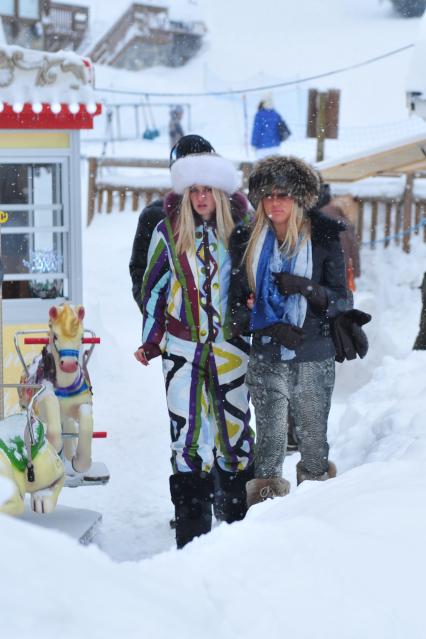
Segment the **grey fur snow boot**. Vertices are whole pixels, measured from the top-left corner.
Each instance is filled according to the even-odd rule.
[[[248,508],[267,499],[287,495],[290,491],[290,484],[286,479],[280,478],[256,478],[247,482],[246,486],[247,496],[247,506]]]
[[[297,475],[297,486],[301,483],[306,480],[313,481],[323,481],[334,478],[336,477],[337,471],[335,464],[331,460],[328,463],[328,468],[326,472],[320,475],[314,475],[305,470],[299,461],[296,467]]]

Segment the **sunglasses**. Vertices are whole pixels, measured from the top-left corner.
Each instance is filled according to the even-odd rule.
[[[273,193],[265,196],[263,199],[268,201],[272,201],[275,199],[279,201],[283,201],[285,200],[292,199],[292,197],[289,193],[283,192],[276,192],[278,193]]]

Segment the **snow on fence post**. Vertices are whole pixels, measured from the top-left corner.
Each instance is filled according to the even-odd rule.
[[[364,203],[362,199],[361,198],[357,198],[359,203],[359,210],[357,224],[357,232],[356,232],[359,242],[361,243],[363,239],[364,216]]]
[[[375,245],[377,237],[377,232],[378,210],[378,201],[373,199],[371,206],[371,212],[370,235],[370,248],[375,250]]]
[[[407,174],[406,183],[403,200],[403,251],[409,254],[410,250],[410,239],[411,233],[409,229],[411,228],[411,223],[413,200],[413,193],[414,173]]]
[[[401,229],[402,215],[403,201],[398,201],[396,204],[395,230],[395,245],[399,246],[400,244],[400,235]]]
[[[389,246],[390,242],[389,238],[391,233],[391,218],[392,206],[391,202],[386,202],[385,209],[385,239],[384,245],[386,249]]]

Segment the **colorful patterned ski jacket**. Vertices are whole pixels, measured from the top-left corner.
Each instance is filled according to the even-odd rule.
[[[149,248],[148,261],[142,287],[143,333],[143,347],[148,360],[162,353],[166,348],[167,334],[193,342],[218,342],[225,341],[231,337],[230,318],[228,311],[228,296],[231,268],[231,262],[228,250],[218,238],[214,223],[203,222],[200,216],[195,214],[195,254],[176,254],[177,235],[174,231],[176,219],[179,212],[181,198],[172,192],[165,200],[166,218],[157,225],[153,233]],[[231,210],[235,224],[249,219],[247,199],[240,193],[236,193],[231,196]]]

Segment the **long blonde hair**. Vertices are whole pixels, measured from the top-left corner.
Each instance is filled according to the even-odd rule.
[[[288,256],[292,256],[300,246],[310,238],[311,230],[310,220],[306,216],[302,207],[301,207],[294,201],[284,240],[281,246],[281,251]],[[256,287],[255,278],[253,271],[253,262],[257,244],[265,225],[273,226],[264,210],[262,201],[260,201],[255,214],[255,218],[252,232],[243,257],[245,264],[250,288],[254,293]],[[298,245],[301,238],[302,244]]]
[[[181,203],[176,228],[178,238],[176,244],[176,254],[189,253],[195,254],[195,230],[194,213],[190,199],[190,191],[188,187],[184,192]],[[222,191],[212,187],[212,193],[215,203],[215,213],[218,239],[222,241],[227,249],[229,237],[235,225],[232,217],[229,197]]]

